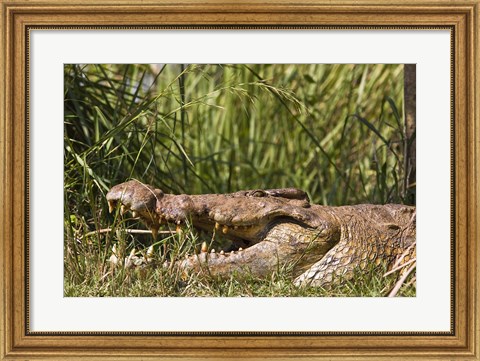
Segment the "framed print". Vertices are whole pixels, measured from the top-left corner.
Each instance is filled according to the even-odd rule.
[[[259,4],[244,2],[124,2],[2,1],[2,144],[1,219],[2,295],[1,358],[131,359],[239,357],[243,358],[394,359],[479,359],[478,261],[478,1],[414,3],[321,1],[297,2],[269,1]]]

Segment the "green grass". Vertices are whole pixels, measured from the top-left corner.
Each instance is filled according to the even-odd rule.
[[[404,185],[405,141],[403,106],[403,65],[177,65],[64,65],[65,130],[64,134],[65,238],[65,296],[190,296],[195,295],[224,296],[253,295],[257,296],[336,295],[382,295],[389,286],[372,284],[353,291],[346,287],[339,290],[300,290],[293,287],[288,272],[281,272],[265,280],[233,278],[226,282],[204,277],[187,278],[163,267],[149,267],[144,271],[119,268],[110,273],[110,258],[113,245],[127,256],[134,247],[137,253],[145,253],[153,241],[149,236],[125,233],[124,229],[145,229],[138,222],[109,214],[104,195],[111,186],[133,177],[172,193],[224,193],[242,189],[294,187],[304,189],[315,203],[334,205],[366,203],[406,203],[408,199]],[[199,237],[191,231],[185,239],[160,238],[155,245],[158,264],[194,251]],[[112,232],[97,232],[112,226]]]

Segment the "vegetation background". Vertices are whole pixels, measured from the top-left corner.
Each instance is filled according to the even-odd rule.
[[[163,267],[131,268],[124,262],[111,264],[112,251],[121,261],[133,255],[148,255],[157,265],[195,251],[202,237],[191,230],[177,234],[169,229],[153,242],[151,235],[128,233],[126,229],[142,229],[137,221],[108,212],[105,195],[112,186],[132,178],[154,185],[168,193],[223,193],[246,189],[296,187],[306,191],[314,203],[337,205],[365,203],[414,203],[414,190],[407,187],[406,176],[407,142],[404,111],[403,65],[303,64],[248,65],[114,64],[67,64],[64,68],[65,129],[64,133],[65,239],[65,296],[236,296],[383,295],[395,278],[374,277],[373,283],[365,281],[331,290],[301,290],[293,288],[287,271],[275,273],[269,280],[249,279],[221,281],[208,277],[187,276]],[[406,295],[415,295],[415,283],[401,291]]]

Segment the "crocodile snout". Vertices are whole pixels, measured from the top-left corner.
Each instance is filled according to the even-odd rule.
[[[134,218],[140,217],[151,229],[155,237],[158,227],[158,221],[155,212],[157,200],[158,201],[165,195],[160,189],[156,189],[151,186],[142,183],[136,180],[132,180],[112,187],[106,196],[109,206],[109,211],[112,212],[116,207],[119,202],[121,206],[119,211],[122,215],[127,211],[131,211]]]
[[[156,189],[151,186],[147,185],[135,180],[132,180],[112,187],[106,196],[106,198],[109,204],[109,210],[112,211],[119,201],[125,208],[125,210],[129,210],[139,212],[143,212],[147,211],[154,212],[157,200],[161,199],[164,194],[160,189]]]

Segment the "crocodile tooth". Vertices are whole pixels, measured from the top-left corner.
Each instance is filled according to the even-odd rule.
[[[133,248],[130,253],[130,257],[133,257],[135,254],[135,248]]]
[[[115,266],[118,262],[118,259],[113,253],[109,259],[110,264],[111,262],[111,266]]]
[[[220,225],[218,222],[215,222],[215,229],[218,229],[216,230],[220,229],[221,226]]]
[[[222,232],[224,234],[226,234],[228,232],[229,228],[226,224],[224,227],[223,225]]]
[[[239,251],[243,251],[243,248],[241,247],[237,250]]]
[[[181,233],[182,231],[181,227],[179,226],[181,225],[177,225],[176,227],[176,231],[177,233]]]
[[[116,247],[115,243],[112,248],[112,253],[115,254],[117,253]]]
[[[123,215],[124,215],[127,210],[126,206],[122,204],[120,210],[120,214]]]
[[[201,248],[201,252],[205,253],[206,252],[208,251],[208,247],[206,242],[203,242]]]
[[[216,253],[216,250],[214,249],[212,249],[210,253]]]
[[[220,253],[222,255],[226,254],[225,253],[224,250],[221,250]]]
[[[109,212],[110,213],[112,213],[114,209],[114,202],[110,200],[109,202],[108,200]]]
[[[179,221],[178,219],[176,222],[177,225],[180,225],[181,223],[180,219]]]
[[[138,217],[138,213],[136,211],[132,211],[132,216],[133,218],[137,218]]]
[[[153,238],[156,239],[158,234],[158,227],[153,227],[149,230],[151,230]]]
[[[151,245],[147,250],[147,254],[146,252],[147,257],[149,257],[149,258],[153,256],[154,250],[153,245]]]

